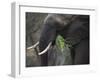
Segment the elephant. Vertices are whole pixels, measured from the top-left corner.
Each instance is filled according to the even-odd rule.
[[[55,41],[57,37],[57,35],[59,35],[63,36],[64,39],[72,45],[72,48],[70,48],[71,52],[72,62],[73,65],[80,64],[89,64],[89,15],[81,15],[65,14],[59,14],[51,13],[49,14],[48,14],[44,20],[43,25],[42,24],[43,28],[40,36],[39,43],[39,51],[41,52],[45,50],[48,46],[55,46]],[[54,57],[55,58],[52,52],[51,53],[47,51],[48,52],[43,53],[45,54],[40,55],[41,57],[41,66],[48,66],[49,57],[53,58],[52,59],[52,61],[54,61]],[[50,56],[48,56],[48,53],[52,55]],[[63,61],[63,58],[62,59]]]

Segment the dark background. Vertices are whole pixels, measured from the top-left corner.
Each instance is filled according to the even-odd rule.
[[[26,63],[26,67],[30,67],[39,66],[41,65],[41,61],[39,56],[36,55],[36,53],[33,48],[28,50],[27,49],[29,47],[33,45],[38,41],[39,41],[40,36],[41,32],[44,19],[47,15],[46,13],[41,14],[43,13],[36,13],[26,12]]]
[[[34,13],[26,12],[26,47],[28,47],[32,45],[38,41],[40,36],[41,31],[44,19],[47,15],[46,13],[40,14],[42,13]]]

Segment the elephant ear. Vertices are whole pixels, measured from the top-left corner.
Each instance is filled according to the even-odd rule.
[[[65,46],[65,41],[63,37],[60,35],[58,35],[56,39],[56,44],[59,49],[63,52],[66,45]]]

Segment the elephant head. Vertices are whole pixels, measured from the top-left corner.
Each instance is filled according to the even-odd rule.
[[[57,35],[62,33],[62,30],[66,28],[66,26],[70,23],[73,18],[72,17],[74,16],[70,15],[58,14],[48,14],[48,15],[45,19],[43,25],[42,33],[41,34],[39,44],[39,48],[41,57],[42,65],[45,66],[48,64],[48,52],[47,52],[50,47],[51,46],[55,44],[55,40]]]

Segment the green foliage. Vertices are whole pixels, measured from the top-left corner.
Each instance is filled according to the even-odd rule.
[[[60,35],[59,34],[56,38],[56,43],[55,50],[56,52],[52,53],[57,55],[57,61],[55,61],[55,64],[58,65],[65,65],[72,64],[72,61],[70,49],[72,45],[71,44],[66,42],[64,38]]]
[[[60,35],[58,35],[56,39],[56,44],[59,49],[63,52],[63,51],[65,47],[65,42],[64,38]]]

